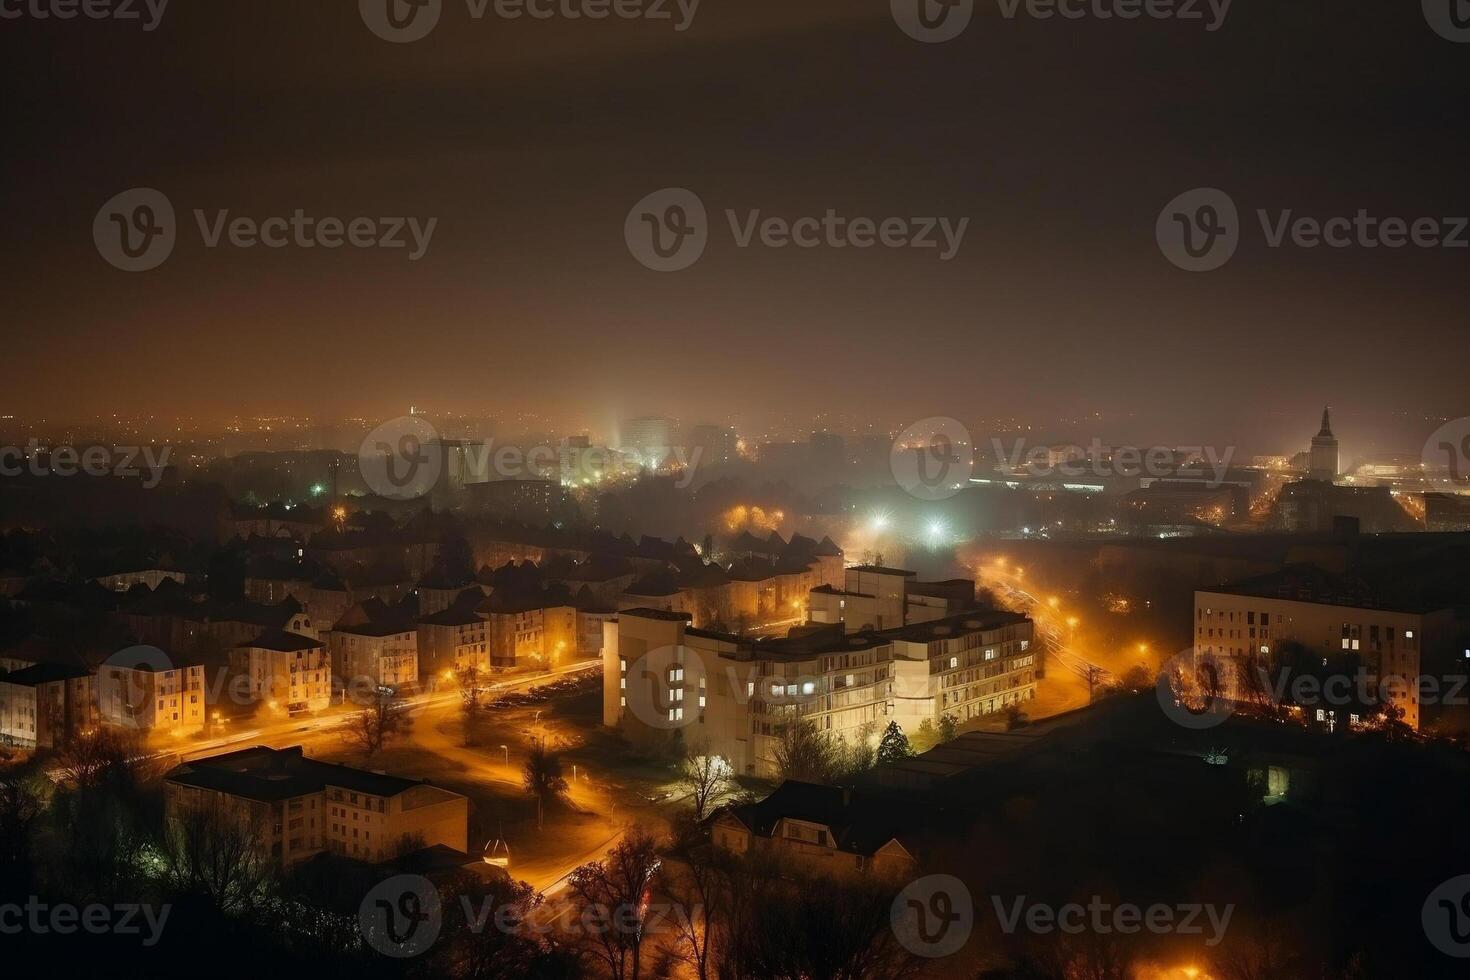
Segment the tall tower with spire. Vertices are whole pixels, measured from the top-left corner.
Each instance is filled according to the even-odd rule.
[[[1309,472],[1309,479],[1331,483],[1335,481],[1339,472],[1339,453],[1338,442],[1331,429],[1330,416],[1330,408],[1324,408],[1320,432],[1311,441]]]

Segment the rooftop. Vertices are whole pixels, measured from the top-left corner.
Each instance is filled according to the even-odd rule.
[[[880,635],[887,640],[901,640],[911,642],[931,642],[950,638],[972,632],[996,629],[1029,621],[1028,617],[1014,612],[994,610],[972,610],[939,619],[883,630]]]
[[[166,781],[262,802],[274,802],[319,792],[330,786],[380,797],[393,797],[426,782],[361,770],[305,758],[301,745],[279,750],[258,746],[252,748],[186,763],[169,772]]]
[[[263,649],[280,652],[296,652],[323,648],[325,645],[320,641],[294,632],[279,630],[268,630],[242,646],[246,648]]]
[[[91,676],[91,671],[79,663],[45,662],[6,674],[0,671],[0,683],[4,683],[27,687],[35,687],[42,684]]]
[[[891,800],[869,799],[857,796],[839,787],[787,780],[761,802],[730,808],[724,815],[738,820],[758,836],[771,837],[781,819],[794,819],[825,826],[831,831],[834,843],[839,851],[870,856],[900,835],[912,819],[903,815]]]

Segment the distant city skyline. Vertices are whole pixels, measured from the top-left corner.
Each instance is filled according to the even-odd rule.
[[[460,413],[499,403],[604,425],[646,413],[719,420],[736,408],[754,418],[853,404],[888,418],[1136,416],[1207,438],[1265,442],[1273,426],[1230,427],[1266,411],[1286,420],[1331,403],[1351,413],[1464,416],[1464,249],[1271,246],[1258,219],[1470,215],[1459,167],[1470,145],[1463,91],[1464,50],[1430,31],[1415,4],[1354,18],[1324,0],[1266,7],[1237,4],[1219,31],[1179,22],[1008,19],[982,4],[969,31],[945,45],[918,44],[894,26],[886,3],[704,3],[692,24],[493,21],[444,26],[417,44],[387,45],[362,25],[354,6],[259,1],[244,18],[229,5],[174,5],[156,30],[119,40],[111,26],[49,20],[6,22],[0,68],[13,108],[0,198],[18,239],[0,268],[9,340],[25,345],[25,367],[10,376],[0,413],[389,415],[412,403]],[[208,247],[194,212],[259,222],[300,209],[316,218],[396,215],[438,220],[427,253],[411,263],[407,249]],[[962,248],[949,262],[924,249],[740,247],[727,216],[793,221],[832,210],[847,218],[927,215],[969,220]],[[1197,186],[1224,189],[1247,227],[1230,265],[1208,274],[1185,273],[1160,254],[1154,223],[1170,199]],[[690,188],[709,210],[710,242],[698,264],[678,273],[653,273],[629,254],[623,224],[637,201],[665,187]],[[106,201],[133,186],[158,188],[177,211],[180,238],[169,261],[146,273],[119,272],[97,254],[92,224]]]

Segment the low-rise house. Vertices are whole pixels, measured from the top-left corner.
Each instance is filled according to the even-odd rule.
[[[902,841],[902,817],[891,800],[863,799],[844,788],[787,780],[763,801],[725,809],[709,821],[713,844],[727,851],[743,855],[763,848],[775,854],[783,864],[798,863],[812,870],[836,876],[869,873],[898,877],[912,872],[917,866],[917,855]]]

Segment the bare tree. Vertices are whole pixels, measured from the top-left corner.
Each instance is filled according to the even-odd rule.
[[[30,849],[32,829],[45,810],[45,779],[39,772],[18,768],[0,773],[0,869],[24,869],[30,866]],[[0,881],[5,877],[0,871]]]
[[[660,878],[664,893],[676,911],[670,918],[676,931],[675,956],[696,973],[699,980],[709,980],[711,973],[710,953],[717,930],[716,923],[726,915],[726,899],[731,890],[728,870],[733,858],[724,851],[707,844],[691,848],[681,855],[684,860],[676,867],[666,866]]]
[[[544,827],[544,810],[547,803],[562,799],[567,795],[568,787],[559,756],[546,750],[544,743],[539,741],[534,744],[523,766],[523,785],[537,802],[538,831]]]
[[[483,709],[488,693],[488,688],[481,670],[473,664],[457,671],[458,689],[461,701],[461,713],[464,729],[463,737],[465,746],[473,745],[477,742],[479,732],[484,715]]]
[[[261,821],[234,806],[216,803],[185,807],[166,822],[163,838],[163,850],[166,872],[177,889],[206,900],[223,913],[238,913],[254,907],[266,894],[273,877],[273,868],[261,844]]]
[[[408,714],[406,704],[399,699],[377,695],[374,703],[349,719],[343,730],[343,739],[350,745],[363,751],[365,755],[371,756],[382,750],[391,738],[408,735],[412,727],[412,717]]]
[[[919,975],[919,959],[901,945],[891,926],[892,907],[900,882],[873,875],[838,878],[815,876],[796,868],[782,868],[773,864],[767,855],[731,860],[729,882],[719,913],[712,920],[714,935],[710,955],[720,977],[760,976],[826,978],[830,980],[863,980],[868,977],[905,978]]]
[[[809,721],[798,721],[784,726],[774,752],[776,769],[782,778],[814,782],[830,782],[836,774],[839,763],[835,745]]]
[[[134,733],[99,727],[88,732],[74,734],[64,745],[59,753],[58,766],[63,782],[71,784],[80,790],[89,790],[121,778],[131,779],[135,769],[141,765],[147,754],[141,739]]]
[[[734,789],[734,770],[724,758],[709,752],[707,743],[699,742],[688,746],[680,766],[679,785],[688,791],[696,820],[702,821],[712,809]]]
[[[639,980],[642,967],[642,949],[646,935],[648,904],[646,900],[654,886],[661,864],[654,838],[636,827],[600,862],[589,863],[574,870],[569,881],[570,892],[583,904],[583,923],[592,923],[588,944],[593,955],[605,964],[614,980]]]

